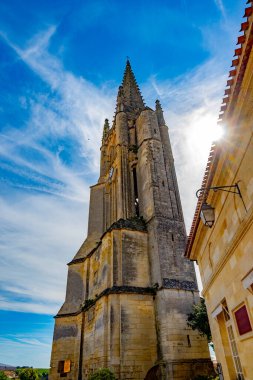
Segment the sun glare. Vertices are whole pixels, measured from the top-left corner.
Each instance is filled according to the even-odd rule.
[[[224,134],[224,128],[219,124],[217,124],[216,119],[213,115],[205,115],[198,117],[192,121],[191,126],[188,131],[189,131],[189,141],[192,148],[196,151],[201,154],[202,157],[206,157],[209,152],[212,143],[222,138]]]
[[[217,141],[221,139],[224,135],[224,129],[222,125],[218,124],[214,125],[213,131],[212,135],[213,133],[213,141]]]

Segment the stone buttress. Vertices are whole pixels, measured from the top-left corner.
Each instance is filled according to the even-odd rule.
[[[194,375],[207,373],[212,366],[206,340],[187,326],[187,314],[191,312],[193,303],[199,302],[199,297],[193,264],[184,258],[186,235],[171,146],[160,103],[157,100],[155,111],[145,106],[129,62],[127,62],[122,84],[119,88],[115,115],[111,129],[106,118],[104,126],[101,150],[100,176],[97,185],[91,186],[88,234],[87,238],[69,265],[67,288],[65,302],[56,316],[51,362],[51,380],[59,379],[64,376],[69,380],[87,379],[89,374],[100,367],[108,367],[113,371],[118,379],[191,379]]]

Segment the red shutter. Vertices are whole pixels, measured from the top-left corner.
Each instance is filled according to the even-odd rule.
[[[242,335],[251,331],[252,331],[252,329],[249,318],[247,310],[245,305],[244,305],[235,312],[235,316],[238,328],[239,334]]]

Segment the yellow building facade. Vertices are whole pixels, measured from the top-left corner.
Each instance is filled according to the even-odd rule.
[[[253,380],[253,224],[253,123],[253,58],[252,45],[253,37],[252,14],[252,1],[248,1],[249,6],[245,9],[245,19],[241,26],[241,34],[238,38],[238,44],[226,88],[219,120],[225,130],[224,137],[212,147],[201,189],[199,198],[185,255],[198,263],[203,284],[203,296],[205,297],[217,360],[221,365],[224,380],[231,380],[242,379]],[[214,209],[215,219],[213,224],[209,221],[211,228],[205,225],[200,217],[210,205]],[[222,187],[222,189],[212,189],[212,187]]]

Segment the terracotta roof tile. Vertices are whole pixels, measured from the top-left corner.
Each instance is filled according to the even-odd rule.
[[[229,77],[232,77],[236,75],[236,70],[234,69],[235,70],[230,70],[229,73]]]
[[[231,67],[234,67],[238,65],[239,63],[239,59],[235,59],[231,61],[233,62],[232,63]]]
[[[243,17],[247,17],[251,16],[251,15],[253,11],[252,7],[252,6],[245,9],[245,13]]]
[[[242,31],[246,31],[249,27],[249,22],[247,21],[241,24],[241,26],[240,33]]]
[[[235,52],[234,56],[240,56],[242,52],[242,48],[237,48],[236,50],[235,48]]]
[[[237,46],[239,44],[243,44],[245,42],[246,38],[247,37],[243,34],[244,35],[239,36],[237,42]]]

